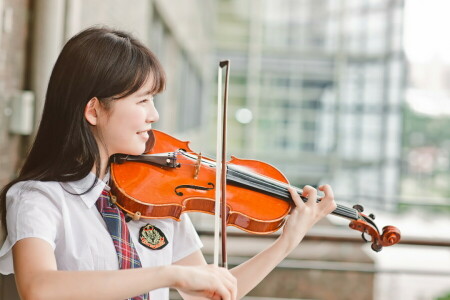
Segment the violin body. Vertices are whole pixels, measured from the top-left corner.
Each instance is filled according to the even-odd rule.
[[[178,140],[162,132],[153,130],[155,142],[151,150],[145,154],[164,153],[179,153],[178,158],[179,166],[174,168],[139,162],[111,163],[111,192],[116,198],[116,204],[131,216],[146,218],[172,218],[179,221],[182,212],[200,212],[214,214],[215,210],[215,190],[216,174],[215,161],[193,153],[189,147],[189,143]],[[242,186],[227,184],[226,189],[227,206],[226,219],[227,225],[234,226],[251,233],[261,234],[274,232],[284,225],[285,220],[290,211],[292,202],[284,200],[252,190]],[[281,172],[274,167],[266,163],[254,160],[246,160],[232,157],[226,166],[234,166],[287,184],[288,180]]]
[[[216,162],[192,151],[189,147],[189,142],[180,141],[160,131],[151,130],[146,154],[137,156],[123,155],[115,156],[111,165],[111,200],[136,221],[141,218],[157,219],[162,218],[172,218],[179,221],[182,212],[192,212],[215,213],[215,202]],[[221,213],[229,226],[234,226],[250,233],[261,234],[275,232],[284,225],[286,218],[294,204],[288,189],[289,185],[285,176],[274,167],[266,163],[254,160],[246,160],[233,157],[226,164],[226,211]],[[381,232],[375,224],[373,215],[364,215],[362,205],[356,205],[351,208],[339,204],[331,214],[350,220],[350,228],[361,232],[364,240],[371,243],[372,250],[378,252],[384,247],[394,245],[400,241],[401,233],[395,226],[385,226]],[[304,201],[308,200],[302,196],[301,189],[292,186]],[[365,237],[370,236],[370,241]]]

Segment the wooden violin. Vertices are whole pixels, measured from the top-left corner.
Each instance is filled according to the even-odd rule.
[[[182,212],[200,212],[213,214],[215,210],[215,197],[216,161],[191,151],[188,142],[178,140],[160,131],[151,130],[151,141],[145,154],[137,156],[125,155],[114,155],[111,164],[111,189],[113,201],[130,216],[136,220],[140,218],[172,218],[179,221]],[[225,216],[227,225],[234,226],[250,233],[263,234],[274,232],[283,226],[292,207],[294,205],[288,190],[289,184],[285,176],[273,166],[263,162],[232,157],[226,164],[226,209]],[[338,204],[332,214],[350,220],[350,228],[360,231],[365,239],[365,235],[371,235],[371,248],[378,252],[384,247],[396,244],[400,239],[400,232],[395,226],[385,226],[381,233],[373,221],[373,217],[362,214],[362,207],[357,205],[351,208]],[[300,196],[303,190],[295,188]],[[306,202],[307,198],[301,197]]]

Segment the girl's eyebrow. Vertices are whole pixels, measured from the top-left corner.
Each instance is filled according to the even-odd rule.
[[[149,95],[153,94],[152,93],[150,90],[149,91],[138,94],[138,97]]]

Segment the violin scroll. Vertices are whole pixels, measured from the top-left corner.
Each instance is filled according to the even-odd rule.
[[[401,234],[399,229],[393,226],[387,226],[383,227],[383,232],[381,236],[381,238],[383,242],[386,246],[390,246],[395,244],[399,242],[401,237]]]
[[[371,236],[370,242],[372,243],[371,248],[376,252],[382,251],[382,248],[396,244],[400,241],[401,235],[400,230],[393,226],[384,226],[381,235],[376,225],[375,225],[373,221],[374,218],[370,218],[363,214],[359,212],[359,218],[350,222],[349,227],[352,229],[362,232],[364,240],[368,241],[365,237],[366,234]]]

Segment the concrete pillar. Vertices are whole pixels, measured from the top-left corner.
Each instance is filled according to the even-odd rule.
[[[36,106],[36,122],[39,123],[41,115],[48,83],[53,66],[65,41],[65,21],[66,1],[56,0],[40,0],[35,2],[34,21],[33,32],[32,51],[31,78],[30,87],[35,92]]]

